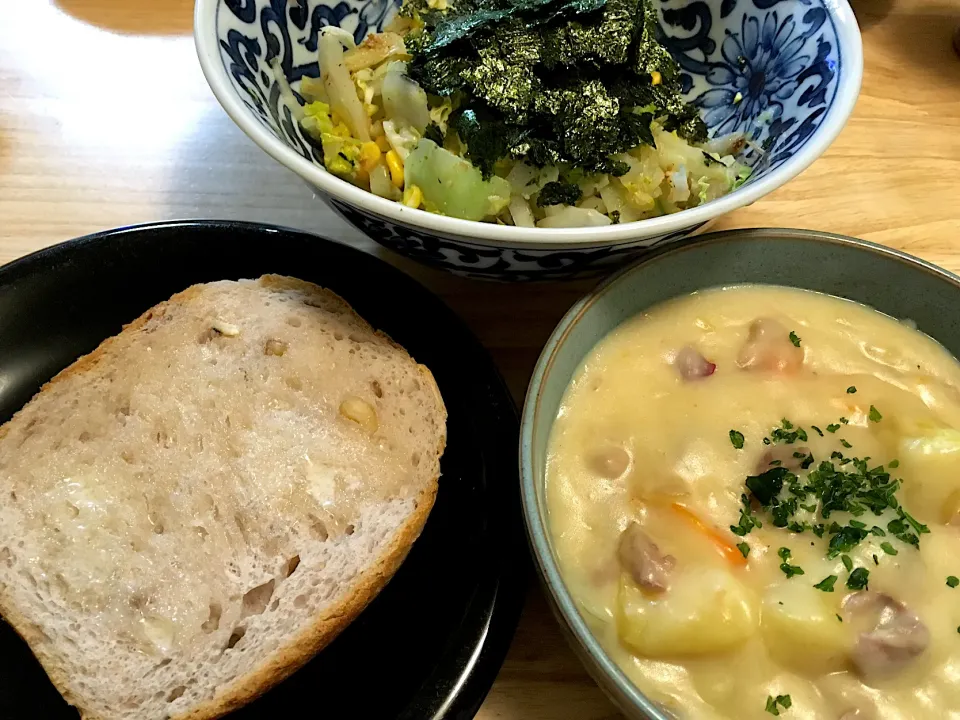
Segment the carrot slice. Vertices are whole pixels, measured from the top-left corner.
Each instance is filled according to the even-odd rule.
[[[731,565],[740,566],[746,566],[747,560],[733,542],[718,530],[705,524],[698,516],[685,506],[678,503],[671,503],[672,509],[684,518],[690,524],[713,543],[717,550]]]

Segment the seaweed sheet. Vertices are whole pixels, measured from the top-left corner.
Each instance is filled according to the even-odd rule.
[[[450,123],[467,146],[470,159],[488,176],[499,159],[523,157],[536,165],[560,164],[590,172],[621,174],[627,169],[614,156],[643,144],[654,144],[649,122],[655,117],[691,140],[702,140],[707,133],[696,109],[682,101],[677,64],[656,40],[656,16],[650,0],[458,0],[450,12],[412,11],[423,23],[423,30],[413,41],[414,55],[409,72],[429,94],[458,97],[458,109]]]

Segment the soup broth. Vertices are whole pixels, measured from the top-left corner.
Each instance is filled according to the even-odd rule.
[[[702,292],[659,305],[621,325],[592,350],[568,389],[552,429],[547,465],[546,490],[551,539],[564,579],[583,616],[607,652],[641,690],[679,718],[761,720],[777,715],[792,719],[895,720],[960,717],[960,587],[960,478],[960,364],[938,344],[909,325],[852,302],[801,290],[761,286],[743,286]]]

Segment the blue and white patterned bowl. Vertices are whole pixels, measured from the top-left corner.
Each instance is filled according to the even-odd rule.
[[[266,152],[306,180],[339,214],[379,243],[409,257],[462,274],[498,280],[560,279],[623,265],[653,247],[694,234],[721,215],[754,202],[796,176],[822,154],[842,129],[855,104],[862,77],[862,47],[858,25],[846,0],[656,0],[664,43],[681,65],[687,98],[699,106],[713,135],[745,130],[764,151],[747,159],[756,165],[751,179],[738,190],[702,206],[667,216],[599,228],[540,229],[514,227],[454,219],[409,208],[373,195],[327,173],[281,98],[270,65],[276,58],[295,91],[302,76],[318,76],[317,45],[319,29],[331,24],[350,30],[357,41],[378,30],[396,13],[401,0],[196,0],[195,37],[202,68],[213,92],[233,120]]]

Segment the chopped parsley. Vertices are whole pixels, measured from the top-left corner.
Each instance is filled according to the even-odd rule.
[[[817,432],[820,437],[824,437],[824,433],[823,432],[818,426],[812,425],[811,426],[812,429]]]
[[[896,459],[890,461],[887,465],[887,467],[891,469],[895,469],[899,467],[899,461]]]
[[[780,566],[781,571],[786,575],[787,579],[790,579],[795,576],[800,575],[804,575],[805,571],[799,566],[791,565],[787,562],[783,562]]]
[[[828,529],[832,534],[828,547],[828,557],[835,557],[842,553],[848,552],[858,545],[868,534],[864,530],[850,526],[843,526],[833,523]],[[847,555],[843,555],[843,561],[848,571],[851,569],[851,560]]]
[[[750,549],[749,545],[745,542],[742,542],[737,544],[736,548],[737,547],[745,559],[749,556]]]
[[[747,487],[763,507],[772,506],[782,490],[785,478],[789,476],[796,477],[785,468],[781,467],[774,467],[758,475],[747,477],[746,482]]]
[[[779,716],[781,707],[785,710],[790,708],[792,705],[792,701],[790,695],[779,695],[775,697],[768,696],[765,709],[769,713],[776,716]]]
[[[843,621],[842,617],[838,614],[836,614],[838,621],[842,623]]]
[[[744,435],[740,432],[736,430],[731,429],[729,432],[729,437],[732,444],[736,449],[742,449],[744,446]]]
[[[846,586],[852,590],[863,590],[868,589],[868,585],[869,571],[864,568],[857,568],[852,572],[847,580]]]
[[[785,461],[771,461],[769,469],[745,478],[748,493],[741,495],[740,523],[729,527],[735,535],[743,538],[767,519],[775,526],[800,535],[810,529],[816,537],[827,539],[826,558],[840,558],[848,575],[846,583],[851,590],[867,590],[869,574],[867,568],[856,568],[849,554],[869,536],[886,537],[888,533],[899,542],[919,548],[920,535],[931,532],[900,505],[897,495],[902,483],[888,472],[900,464],[892,460],[886,468],[882,465],[871,466],[869,457],[849,457],[838,451],[833,451],[828,459],[815,464],[813,454],[804,447],[793,452],[791,457],[801,462],[784,468]],[[807,432],[784,417],[763,441],[764,445],[791,444],[808,439]],[[791,550],[783,546],[778,552],[781,570],[788,579],[805,573],[802,567],[790,564]],[[833,592],[838,576],[831,575],[813,586],[823,592]],[[899,551],[891,542],[885,541],[878,547],[887,556],[899,555]],[[866,520],[867,513],[884,518],[886,529]],[[826,431],[834,433],[849,421],[841,417],[838,422],[827,426]],[[871,555],[875,565],[880,566],[880,551]],[[837,438],[845,450],[853,446],[843,438]],[[749,548],[744,542],[738,545],[745,558]],[[833,513],[844,513],[849,519],[833,518]],[[817,426],[810,426],[822,436],[822,431]],[[891,511],[897,515],[890,520]]]
[[[955,576],[948,576],[946,580],[947,585],[952,588],[956,588],[960,583],[960,579]]]
[[[855,386],[851,386],[847,388],[846,393],[849,394],[854,394],[857,392],[857,388]]]
[[[877,410],[875,406],[871,405],[869,412],[869,420],[872,422],[877,423],[881,421],[882,417],[881,413]]]
[[[769,437],[764,438],[763,442],[767,445],[774,443],[792,444],[799,440],[805,443],[808,439],[808,435],[803,428],[797,427],[792,423],[786,419],[781,419],[781,427],[773,429]]]
[[[799,348],[801,345],[801,340],[793,330],[789,334],[789,338],[791,342],[794,346]]]
[[[839,577],[835,575],[829,575],[820,582],[814,585],[813,587],[824,592],[834,592],[834,586]]]
[[[736,535],[742,537],[749,533],[754,527],[758,528],[762,528],[762,523],[753,516],[750,502],[746,494],[741,494],[741,501],[742,506],[739,524],[730,526],[730,530]]]

